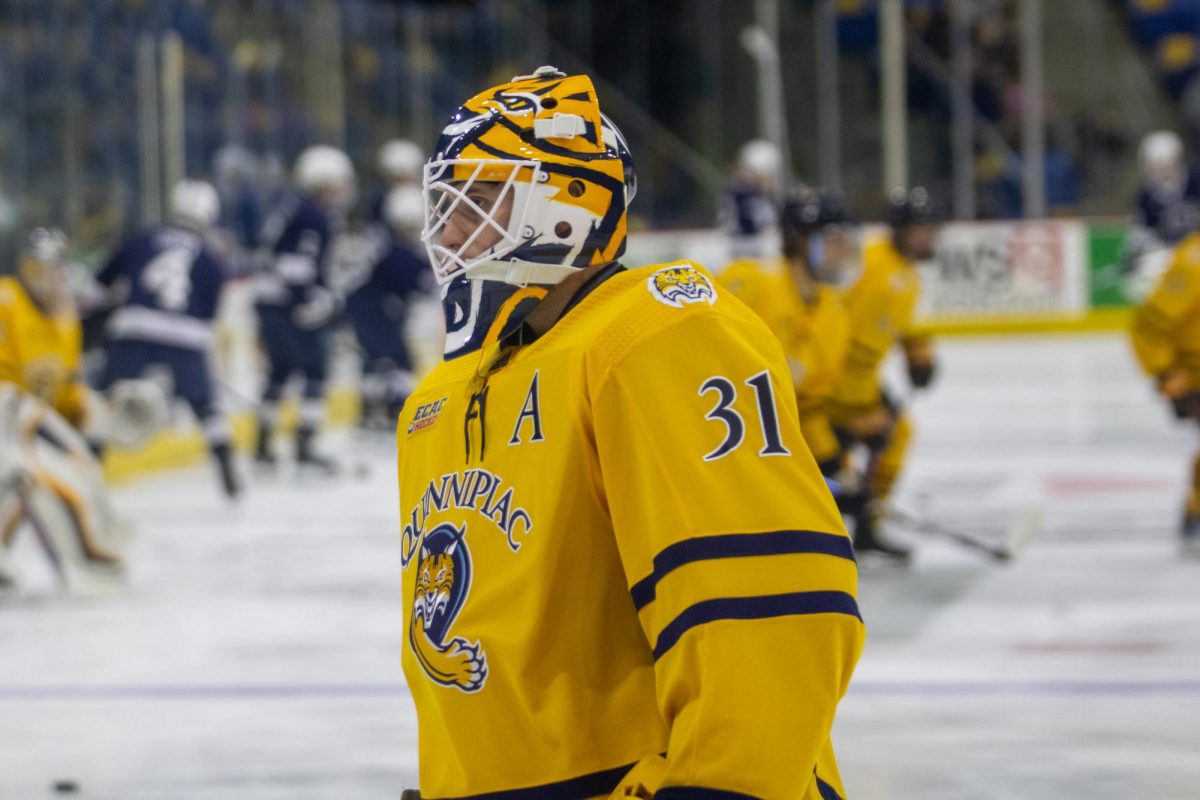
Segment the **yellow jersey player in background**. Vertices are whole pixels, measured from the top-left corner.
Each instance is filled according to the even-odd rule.
[[[65,236],[59,231],[38,228],[31,233],[19,258],[16,275],[0,277],[0,381],[9,383],[53,409],[76,428],[81,428],[86,420],[88,391],[81,373],[81,327],[69,293],[66,262],[67,246]]]
[[[798,407],[802,434],[823,474],[833,477],[841,467],[841,448],[828,419],[827,403],[840,377],[850,342],[850,320],[841,297],[841,287],[852,280],[861,269],[859,228],[837,196],[805,188],[791,194],[784,202],[780,217],[784,259],[770,260],[740,259],[731,263],[720,275],[720,282],[761,317],[781,341],[789,366]]]
[[[16,275],[0,278],[0,470],[0,537],[6,550],[24,520],[30,522],[60,578],[69,585],[99,576],[105,580],[119,574],[122,564],[116,552],[117,521],[108,500],[100,470],[81,432],[89,417],[90,394],[80,374],[81,331],[68,286],[67,241],[61,232],[38,228],[30,234],[19,256]],[[16,581],[10,569],[5,569],[4,583]]]
[[[855,548],[859,551],[873,551],[902,560],[908,559],[909,550],[878,535],[879,504],[886,499],[898,477],[912,433],[911,420],[898,403],[885,392],[880,373],[884,359],[895,344],[902,345],[912,386],[917,389],[929,386],[935,373],[935,355],[931,339],[917,331],[912,320],[921,288],[916,263],[932,257],[938,228],[936,211],[925,188],[895,191],[889,200],[890,236],[871,243],[864,250],[862,275],[843,297],[851,319],[851,341],[846,362],[830,402],[830,418],[845,450],[864,444],[869,452],[861,496],[853,508]]]
[[[684,261],[629,271],[617,261],[625,248],[626,206],[635,191],[631,157],[620,132],[601,114],[591,79],[546,67],[470,98],[450,119],[424,172],[428,219],[424,236],[442,291],[448,331],[446,359],[419,385],[400,415],[397,436],[405,624],[404,671],[417,708],[421,793],[424,798],[758,797],[815,800],[846,797],[829,738],[834,716],[861,650],[864,632],[856,601],[856,564],[838,510],[802,437],[785,354],[761,320],[698,266]]]
[[[1177,417],[1200,422],[1200,234],[1193,233],[1182,241],[1174,251],[1168,267],[1153,291],[1136,310],[1131,334],[1134,353],[1142,369],[1156,381],[1157,388],[1172,405]],[[1191,483],[1185,506],[1182,531],[1185,552],[1200,556],[1200,453],[1193,463]]]

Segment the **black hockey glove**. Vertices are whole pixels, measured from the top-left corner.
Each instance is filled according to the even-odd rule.
[[[911,385],[916,389],[924,389],[931,385],[936,373],[936,362],[920,363],[909,363],[908,365],[908,374]]]
[[[1189,419],[1200,421],[1200,391],[1193,391],[1176,398],[1171,398],[1172,408],[1177,419],[1185,420]]]

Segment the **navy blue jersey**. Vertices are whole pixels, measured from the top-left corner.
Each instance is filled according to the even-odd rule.
[[[229,232],[238,246],[245,250],[252,250],[257,244],[257,239],[260,231],[261,213],[260,202],[252,188],[247,185],[240,184],[220,193],[220,215],[217,223],[219,227]]]
[[[115,338],[131,339],[194,348],[206,348],[211,340],[211,328],[225,276],[224,266],[207,247],[199,234],[182,228],[166,226],[146,230],[124,244],[99,273],[97,280],[104,286],[120,288],[124,296],[109,325],[109,334]]]
[[[293,195],[284,199],[269,215],[262,231],[261,243],[267,255],[256,283],[256,295],[259,303],[282,306],[297,306],[307,301],[310,287],[327,285],[327,260],[333,228],[329,215],[309,197],[302,195]]]
[[[123,281],[128,284],[128,294],[122,305],[144,307],[210,321],[215,317],[220,291],[225,279],[224,267],[207,247],[199,234],[181,228],[165,226],[145,230],[124,244],[103,268],[96,279],[103,285],[111,287]]]
[[[385,226],[378,226],[371,231],[378,240],[378,248],[368,271],[347,298],[345,311],[369,360],[389,359],[402,369],[411,369],[411,362],[402,336],[409,295],[424,291],[424,284],[433,276],[423,252],[404,239],[396,236]]]
[[[384,213],[387,199],[390,189],[385,188],[374,196],[369,205],[367,222],[371,224],[385,224]]]
[[[423,289],[423,279],[432,274],[424,251],[387,229],[383,245],[367,281],[358,291],[366,291],[384,296],[392,296],[401,298]]]
[[[749,181],[736,178],[726,186],[719,209],[721,226],[730,237],[734,257],[755,257],[763,255],[763,241],[765,236],[778,227],[778,210],[772,197]]]
[[[1136,203],[1135,222],[1153,233],[1166,245],[1175,245],[1190,233],[1200,228],[1200,174],[1189,169],[1182,192],[1165,193],[1150,184],[1143,185],[1139,192]]]
[[[770,196],[750,182],[735,179],[727,185],[722,211],[722,224],[730,234],[737,236],[751,236],[760,234],[776,226],[778,215],[773,201]]]

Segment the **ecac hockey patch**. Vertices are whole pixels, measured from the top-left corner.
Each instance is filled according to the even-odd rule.
[[[687,304],[702,302],[714,304],[717,296],[715,288],[709,278],[692,266],[685,264],[679,264],[657,270],[648,278],[647,287],[656,300],[671,307],[680,308]]]
[[[410,435],[426,430],[436,423],[447,398],[443,397],[435,401],[418,407],[406,432]]]

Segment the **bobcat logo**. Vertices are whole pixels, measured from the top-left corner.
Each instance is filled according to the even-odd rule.
[[[483,687],[487,676],[486,656],[479,641],[471,642],[461,637],[446,638],[466,600],[471,583],[471,561],[465,540],[466,526],[458,528],[448,524],[440,524],[426,535],[421,546],[414,600],[409,629],[409,641],[416,658],[428,676],[439,684],[455,687],[465,692],[477,692]]]
[[[701,302],[714,303],[716,299],[716,292],[710,280],[702,273],[694,267],[684,264],[664,268],[656,271],[648,279],[647,288],[658,301],[675,308],[681,308],[686,304]]]

